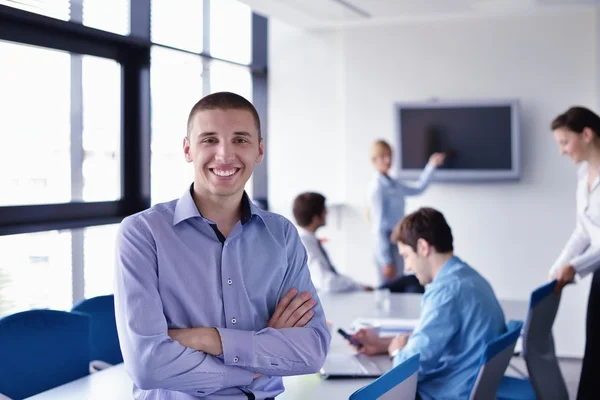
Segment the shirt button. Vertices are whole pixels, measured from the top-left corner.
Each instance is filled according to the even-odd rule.
[[[228,279],[227,282],[229,285],[232,285],[232,281],[233,283],[232,279]]]
[[[232,318],[231,322],[234,324],[236,324],[237,321],[235,317],[233,318]]]
[[[239,359],[236,355],[236,357],[234,357],[233,362],[236,363],[240,360]]]

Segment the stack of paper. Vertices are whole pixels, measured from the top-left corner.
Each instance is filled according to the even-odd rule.
[[[352,324],[353,331],[363,328],[374,328],[378,330],[380,337],[395,336],[401,333],[408,333],[414,331],[418,323],[418,319],[385,318],[384,318],[357,318]]]

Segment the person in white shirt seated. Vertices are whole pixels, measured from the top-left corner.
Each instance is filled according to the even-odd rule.
[[[351,278],[341,274],[336,270],[323,246],[315,234],[318,229],[326,224],[327,211],[326,206],[326,198],[318,193],[309,192],[298,195],[295,199],[293,205],[293,211],[301,241],[306,249],[308,258],[308,265],[313,284],[319,292],[346,292],[360,290],[372,290],[372,287],[357,282]]]

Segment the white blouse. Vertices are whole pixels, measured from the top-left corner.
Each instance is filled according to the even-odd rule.
[[[588,191],[588,165],[585,161],[578,171],[576,227],[564,248],[552,267],[550,273],[551,275],[558,269],[565,265],[570,264],[573,266],[579,276],[583,277],[595,271],[600,268],[600,176],[594,181],[590,191]]]

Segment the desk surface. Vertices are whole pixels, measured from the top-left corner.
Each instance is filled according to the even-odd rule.
[[[378,311],[375,307],[374,293],[356,293],[329,295],[319,295],[327,316],[334,325],[349,328],[354,319],[360,317],[397,317],[410,319],[419,317],[421,295],[405,294],[393,294],[391,298],[391,306],[389,312]],[[70,399],[103,400],[107,399],[120,400],[130,400],[132,396],[132,383],[124,370],[123,363],[29,398],[36,400],[59,400]],[[284,377],[285,392],[276,398],[280,400],[295,400],[316,398],[333,400],[348,398],[352,392],[369,383],[372,379],[334,380],[323,380],[318,374]],[[527,312],[527,302],[510,300],[501,302],[507,320],[514,319],[524,320]],[[332,339],[330,352],[344,352],[351,353],[351,348],[346,344],[341,336],[334,333]],[[389,359],[384,356],[377,360],[379,364],[391,365]]]

